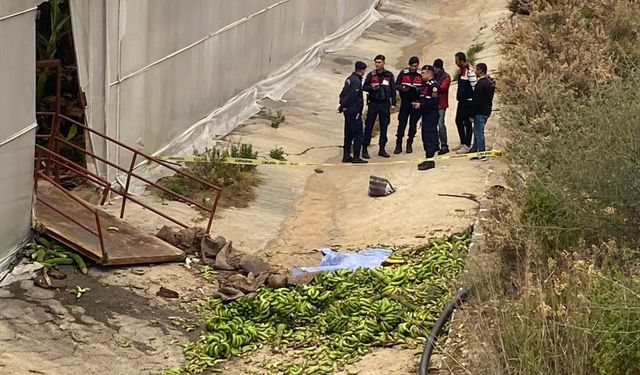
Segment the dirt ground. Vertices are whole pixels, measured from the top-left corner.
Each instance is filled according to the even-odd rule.
[[[321,258],[316,249],[325,246],[354,249],[375,245],[416,245],[425,241],[424,237],[459,231],[476,222],[478,204],[467,199],[443,197],[437,194],[473,194],[481,198],[492,179],[503,168],[497,160],[482,163],[464,160],[438,162],[436,169],[419,173],[413,160],[424,156],[418,137],[412,154],[392,155],[391,161],[406,160],[407,164],[324,167],[319,174],[311,167],[259,166],[263,181],[256,191],[256,199],[247,208],[219,210],[212,232],[226,236],[240,250],[264,256],[272,263],[283,268],[317,264]],[[89,277],[67,272],[68,278],[59,282],[59,289],[43,290],[27,280],[0,291],[0,374],[157,374],[164,368],[182,365],[184,360],[179,345],[198,335],[198,331],[186,332],[184,326],[196,321],[194,306],[213,287],[182,264],[166,264],[130,268],[91,268]],[[278,129],[271,128],[269,120],[257,116],[227,137],[224,141],[250,143],[264,156],[274,147],[283,147],[290,161],[340,163],[343,119],[336,111],[338,93],[355,60],[362,59],[372,66],[372,58],[379,53],[387,55],[387,67],[396,74],[413,54],[421,57],[421,63],[430,63],[436,58],[444,58],[446,71],[454,75],[453,54],[477,43],[485,43],[485,49],[478,55],[478,61],[486,62],[491,70],[497,69],[499,60],[494,27],[507,13],[505,0],[472,1],[468,0],[430,1],[388,0],[380,10],[384,18],[369,29],[349,48],[324,57],[320,66],[301,77],[297,86],[285,95],[285,102],[265,101],[261,104],[274,113],[280,109],[287,119]],[[381,349],[367,356],[356,365],[361,374],[413,374],[419,357],[415,350]],[[182,203],[161,201],[153,196],[146,196],[147,200],[185,221],[198,221],[199,214]],[[367,196],[368,179],[371,174],[389,179],[397,191],[389,197],[374,199]],[[127,208],[127,221],[154,232],[165,223],[132,205]],[[457,144],[458,137],[455,125],[455,89],[453,85],[447,121],[450,148]],[[489,120],[486,132],[489,146],[499,137],[496,126],[497,114]],[[177,291],[181,298],[168,300],[155,295],[161,285]],[[247,374],[243,362],[229,362],[224,374]],[[68,292],[78,284],[92,289],[80,299]],[[393,115],[389,133],[392,148],[398,117]],[[372,162],[388,161],[377,156],[377,147],[373,147]],[[114,201],[107,210],[119,211],[119,201]]]

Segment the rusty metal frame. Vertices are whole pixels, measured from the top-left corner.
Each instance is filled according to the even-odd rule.
[[[61,61],[57,59],[50,60],[42,60],[36,62],[36,69],[47,69],[51,68],[55,69],[56,85],[56,91],[55,112],[53,112],[56,116],[52,117],[51,129],[49,137],[49,148],[52,149],[53,145],[53,135],[59,133],[59,121],[60,119],[57,115],[61,114],[61,88],[62,68]],[[42,114],[40,111],[35,114]]]
[[[55,86],[56,94],[55,107],[52,119],[49,136],[47,137],[48,141],[48,147],[58,153],[59,149],[53,147],[57,147],[54,140],[54,134],[58,134],[60,130],[60,125],[61,103],[62,91],[61,87],[62,73],[62,64],[60,59],[52,59],[48,60],[41,60],[36,62],[36,69],[55,69],[55,77],[56,81]],[[55,170],[55,180],[59,182],[60,180],[60,172],[57,167]],[[44,113],[42,112],[36,112],[36,116]]]
[[[128,191],[129,184],[132,177],[137,179],[172,196],[178,200],[185,202],[209,213],[209,220],[205,231],[210,231],[215,212],[220,198],[222,189],[197,177],[191,175],[162,160],[152,157],[119,142],[64,115],[57,115],[62,119],[70,122],[108,141],[116,144],[132,152],[133,156],[132,161],[128,169],[122,167],[83,148],[68,141],[58,134],[53,137],[53,150],[49,149],[47,153],[54,161],[54,172],[64,165],[67,169],[84,176],[91,176],[101,181],[100,185],[106,189],[123,197],[120,217],[124,218],[125,209],[127,199],[143,207],[150,210],[183,227],[188,228],[189,226],[178,221],[165,214],[161,213],[148,205],[134,198]],[[213,208],[209,208],[193,200],[164,187],[134,172],[135,162],[139,156],[149,162],[156,163],[183,177],[201,184],[215,193]],[[62,156],[54,150],[59,150],[60,144],[68,146],[94,159],[102,162],[126,174],[128,179],[123,192],[114,188],[108,181],[76,163]],[[40,151],[45,150],[42,146],[37,146]],[[46,115],[50,113],[43,112],[38,114]]]
[[[215,214],[221,195],[222,189],[217,186],[186,172],[167,162],[146,154],[62,114],[60,109],[61,101],[61,64],[59,60],[37,61],[37,68],[56,68],[56,103],[54,112],[35,112],[39,116],[52,116],[51,131],[49,135],[39,135],[38,138],[47,139],[47,147],[36,145],[36,158],[34,178],[34,185],[36,192],[36,197],[38,201],[89,232],[99,237],[103,260],[108,259],[104,246],[101,225],[97,209],[88,204],[64,188],[60,183],[60,171],[64,170],[82,176],[103,189],[100,205],[104,205],[110,192],[122,196],[122,201],[119,218],[124,219],[127,200],[132,202],[184,228],[191,227],[156,209],[136,198],[129,193],[129,188],[132,177],[162,191],[177,200],[185,202],[208,213],[208,221],[205,232],[210,232]],[[208,207],[149,180],[135,173],[136,162],[140,160],[147,163],[155,164],[168,169],[174,173],[189,180],[196,182],[213,191],[213,207]],[[132,159],[127,169],[98,155],[86,149],[70,142],[60,135],[60,125],[62,121],[67,121],[83,129],[86,134],[90,133],[104,140],[107,144],[111,143],[132,153]],[[97,231],[92,230],[86,226],[37,197],[37,188],[39,179],[45,180],[95,215]],[[97,174],[90,171],[85,167],[61,155],[60,150],[61,145],[65,145],[74,149],[85,155],[101,162],[126,174],[126,182],[123,190],[114,188],[110,182]]]
[[[98,237],[100,246],[102,263],[108,260],[108,254],[104,244],[104,239],[102,233],[102,227],[98,211],[93,207],[74,195],[59,184],[54,180],[41,171],[35,171],[34,188],[36,200],[40,203],[59,214],[68,220],[79,226],[97,237]],[[38,198],[37,192],[38,188],[38,182],[40,179],[44,179],[57,189],[84,208],[92,213],[95,217],[96,229],[95,231],[84,224],[76,220],[71,216],[42,199]]]

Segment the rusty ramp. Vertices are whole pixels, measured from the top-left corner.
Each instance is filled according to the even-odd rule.
[[[42,183],[38,188],[38,197],[35,210],[36,221],[41,229],[45,230],[47,234],[58,241],[67,245],[98,263],[105,265],[121,265],[179,261],[185,257],[183,251],[148,233],[143,232],[124,221],[85,201],[78,197],[73,198],[51,184]],[[74,221],[69,220],[66,216],[73,217]],[[82,226],[74,222],[82,223]]]

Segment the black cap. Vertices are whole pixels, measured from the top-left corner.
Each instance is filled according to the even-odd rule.
[[[434,69],[432,65],[426,65],[424,66],[423,66],[421,70],[423,71],[427,71],[428,70],[434,72]]]
[[[362,69],[366,69],[367,67],[366,63],[365,63],[361,61],[357,61],[355,64],[355,69],[357,70]]]
[[[438,58],[439,59],[434,60],[433,65],[433,66],[438,68],[443,69],[443,60]]]
[[[380,54],[381,55],[377,55],[374,59],[374,61],[376,60],[380,60],[385,61],[385,56]]]
[[[419,58],[416,56],[414,56],[410,58],[408,64],[410,65],[419,64]]]

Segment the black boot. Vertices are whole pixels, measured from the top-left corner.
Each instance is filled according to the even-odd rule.
[[[409,154],[413,152],[412,145],[413,140],[408,140],[407,143],[406,149],[406,153]]]
[[[360,158],[361,157],[354,157],[351,162],[355,164],[357,164],[368,163],[368,161]]]
[[[387,158],[391,157],[390,156],[385,150],[385,146],[381,145],[380,144],[378,155],[379,156]]]
[[[353,156],[351,160],[351,163],[358,164],[369,163],[361,158],[360,157],[360,147],[357,148],[357,150],[354,146],[354,151]]]
[[[369,153],[368,152],[368,146],[362,146],[362,158],[365,159],[369,159],[370,157]]]
[[[400,139],[398,139],[396,143],[396,145],[393,153],[395,154],[399,154],[402,153],[402,140]]]
[[[349,163],[352,161],[351,152],[351,147],[350,145],[348,146],[343,146],[343,153],[342,162],[345,163]]]

